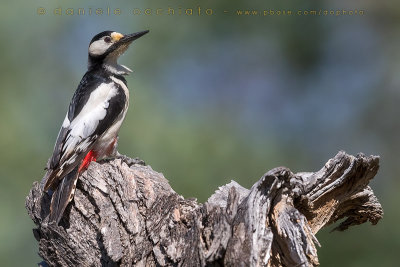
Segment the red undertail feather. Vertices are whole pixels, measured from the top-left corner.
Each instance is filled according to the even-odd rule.
[[[95,161],[96,161],[96,153],[92,150],[90,150],[85,157],[82,162],[80,166],[78,171],[79,173],[84,170],[89,166],[90,162]]]

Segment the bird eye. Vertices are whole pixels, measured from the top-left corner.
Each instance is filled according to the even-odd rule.
[[[104,40],[106,43],[110,43],[111,42],[111,38],[108,36],[107,35],[104,39]]]

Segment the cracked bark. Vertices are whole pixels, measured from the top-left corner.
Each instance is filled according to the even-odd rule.
[[[163,175],[153,170],[140,161],[126,158],[90,164],[89,169],[80,176],[74,199],[68,207],[59,226],[47,223],[50,199],[49,194],[40,192],[39,183],[35,182],[26,200],[26,207],[37,228],[33,229],[34,235],[39,243],[39,254],[43,259],[42,265],[59,266],[318,266],[317,248],[319,244],[315,236],[319,229],[345,218],[334,230],[340,230],[369,221],[374,225],[383,217],[383,209],[368,184],[378,171],[380,157],[359,155],[352,156],[340,151],[336,156],[328,161],[322,169],[316,172],[293,173],[287,168],[281,167],[270,170],[248,190],[234,181],[221,187],[203,205],[192,199],[186,199],[174,192]]]

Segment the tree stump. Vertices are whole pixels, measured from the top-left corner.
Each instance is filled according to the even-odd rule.
[[[316,172],[292,173],[288,168],[280,167],[270,170],[248,190],[234,181],[221,187],[203,205],[192,199],[185,199],[174,191],[162,174],[155,171],[141,161],[128,158],[92,163],[79,179],[74,199],[69,205],[59,225],[47,223],[51,196],[40,191],[39,183],[35,182],[26,200],[26,205],[29,215],[37,226],[32,232],[39,243],[39,255],[44,259],[42,265],[59,266],[315,266],[319,265],[316,248],[319,244],[315,235],[321,228],[345,218],[334,230],[340,230],[369,221],[374,225],[383,217],[383,210],[368,183],[377,173],[379,166],[379,157],[360,154],[352,156],[340,151],[336,156],[328,161],[322,169]]]

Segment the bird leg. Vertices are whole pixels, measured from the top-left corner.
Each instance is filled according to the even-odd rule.
[[[112,157],[118,154],[117,149],[117,144],[119,136],[118,138],[118,136],[114,138],[114,139],[107,148],[105,154],[108,157]]]
[[[115,159],[120,159],[124,162],[129,166],[135,165],[136,164],[141,165],[145,165],[145,163],[144,161],[137,158],[133,159],[125,155],[119,153],[117,150],[118,136],[114,138],[114,139],[110,144],[105,151],[106,158],[104,158],[100,161],[103,162],[108,162]]]

